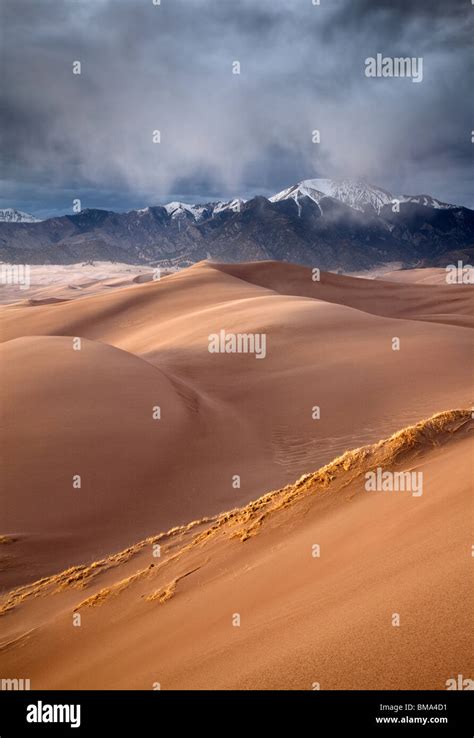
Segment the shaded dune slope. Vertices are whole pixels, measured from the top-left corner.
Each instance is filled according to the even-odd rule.
[[[33,688],[151,688],[157,680],[165,688],[313,688],[316,682],[323,689],[444,689],[447,678],[472,671],[469,643],[473,594],[468,582],[471,563],[471,530],[466,512],[472,481],[472,411],[456,410],[443,413],[409,427],[376,444],[351,450],[319,469],[240,508],[158,534],[90,565],[79,566],[12,591],[2,599],[4,634],[1,645],[2,675],[31,674]],[[365,473],[376,468],[423,472],[423,494],[365,492]],[[73,613],[81,613],[82,627],[72,627]],[[393,613],[400,615],[400,627],[392,626]],[[236,613],[241,618],[239,627],[233,625]],[[160,557],[152,555],[160,545]]]

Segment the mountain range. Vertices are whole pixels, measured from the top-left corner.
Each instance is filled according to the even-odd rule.
[[[75,263],[86,260],[104,260],[182,268],[206,258],[227,262],[266,260],[290,261],[327,270],[357,271],[367,269],[390,262],[400,262],[404,267],[425,266],[445,266],[460,259],[467,262],[474,257],[474,211],[464,207],[445,203],[429,195],[395,195],[381,188],[356,180],[308,179],[269,197],[257,196],[249,200],[238,199],[193,205],[177,202],[122,213],[97,209],[85,209],[79,213],[37,221],[33,216],[11,209],[0,211],[0,260],[11,263],[54,264]]]
[[[0,223],[34,223],[39,222],[41,220],[32,215],[23,211],[13,208],[6,208],[4,209],[0,209]]]

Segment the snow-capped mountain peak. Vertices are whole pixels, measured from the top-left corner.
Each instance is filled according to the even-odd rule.
[[[408,203],[430,207],[437,209],[449,209],[457,206],[445,203],[430,196],[420,195],[395,195],[388,191],[360,180],[344,179],[333,179],[317,178],[304,180],[297,184],[280,192],[269,198],[271,202],[279,202],[284,200],[293,199],[299,207],[301,198],[308,197],[320,206],[320,202],[323,197],[331,197],[356,210],[363,211],[367,208],[372,208],[379,214],[384,206],[399,203]]]
[[[0,209],[0,222],[15,223],[33,223],[40,222],[40,220],[32,215],[23,211],[13,208],[7,208],[3,209]]]
[[[333,179],[317,178],[305,180],[271,197],[269,201],[276,202],[292,198],[298,203],[299,197],[308,197],[319,205],[320,200],[326,196],[331,197],[357,210],[363,211],[366,207],[371,206],[379,213],[382,207],[394,201],[394,195],[382,189],[361,181],[346,179],[337,180]]]
[[[199,205],[191,205],[176,201],[174,201],[169,203],[164,206],[168,214],[173,218],[181,217],[186,213],[190,213],[198,221],[202,215],[205,208]]]
[[[164,206],[168,214],[173,218],[181,217],[186,213],[191,214],[196,221],[202,220],[205,216],[209,217],[227,211],[231,211],[238,212],[245,200],[236,198],[229,201],[203,204],[190,204],[174,201],[169,203]]]
[[[242,206],[246,201],[240,198],[239,198],[235,198],[231,200],[226,202],[218,202],[213,209],[213,215],[218,213],[230,210],[235,212],[239,212]]]

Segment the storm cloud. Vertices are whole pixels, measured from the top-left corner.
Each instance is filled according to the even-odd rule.
[[[119,210],[178,199],[201,201],[259,193],[269,195],[306,177],[359,177],[398,193],[429,193],[444,200],[473,207],[471,131],[474,127],[470,100],[473,75],[470,44],[474,28],[474,7],[466,0],[435,1],[411,0],[321,0],[318,6],[307,0],[164,0],[158,6],[148,0],[2,0],[2,192],[0,207],[19,207],[41,215],[71,211],[72,200],[80,197],[83,207],[105,207]],[[414,85],[407,79],[365,77],[364,59],[377,55],[423,58],[423,83]],[[72,74],[74,61],[81,61],[81,75]],[[320,130],[321,143],[313,143],[312,132]],[[160,130],[161,143],[153,143],[154,130]],[[240,74],[232,74],[235,61],[240,62]]]

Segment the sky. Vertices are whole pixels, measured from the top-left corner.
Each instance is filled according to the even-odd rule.
[[[204,202],[261,194],[267,197],[307,177],[361,178],[397,194],[430,194],[447,202],[474,207],[473,166],[473,65],[474,7],[469,0],[320,0],[320,6],[309,0],[160,0],[87,0],[1,0],[1,140],[0,207],[15,207],[42,217],[72,212],[73,201],[79,199],[82,206],[120,211],[173,201]],[[416,84],[409,78],[367,77],[365,59],[377,56],[423,59],[423,80]],[[80,61],[80,74],[73,74],[74,63]],[[319,131],[319,143],[313,141],[315,129]],[[159,130],[159,144],[152,139]]]

